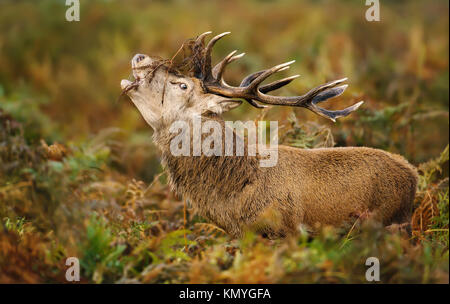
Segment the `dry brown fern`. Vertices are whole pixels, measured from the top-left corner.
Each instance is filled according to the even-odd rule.
[[[0,227],[0,283],[46,283],[47,281],[60,282],[66,282],[63,276],[65,272],[62,263],[55,263],[47,259],[48,246],[50,245],[37,234],[25,234],[20,236],[16,233],[5,230]]]
[[[195,229],[197,232],[201,232],[206,234],[209,235],[217,236],[220,235],[225,235],[227,234],[224,230],[217,226],[213,224],[209,223],[195,223]]]
[[[44,140],[41,140],[41,144],[45,151],[48,159],[55,161],[62,161],[63,158],[69,154],[69,152],[67,148],[63,145],[56,142],[52,145],[48,146]]]
[[[419,206],[414,212],[411,221],[412,232],[413,236],[420,238],[427,231],[428,231],[433,223],[433,218],[439,215],[439,210],[437,204],[437,198],[433,194],[433,190],[427,190],[424,194]]]

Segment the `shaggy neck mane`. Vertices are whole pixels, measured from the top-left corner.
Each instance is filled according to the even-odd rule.
[[[224,202],[232,200],[235,195],[241,193],[245,186],[252,184],[256,180],[259,169],[259,161],[258,156],[248,156],[247,144],[245,143],[244,156],[207,156],[203,155],[199,156],[173,156],[170,150],[170,141],[178,134],[171,134],[166,127],[165,129],[154,133],[154,141],[162,152],[162,163],[169,173],[170,185],[176,193],[190,200],[194,208],[198,210],[210,210],[207,208],[201,208],[208,204],[210,205],[218,201]],[[202,116],[202,123],[207,120],[214,120],[220,123],[222,127],[222,155],[225,155],[224,151],[225,125],[223,119],[217,116]],[[233,131],[234,144],[236,142],[237,134]],[[201,214],[211,218],[213,214]],[[191,153],[192,151],[192,132],[191,133]],[[208,134],[203,134],[202,138],[208,136]]]

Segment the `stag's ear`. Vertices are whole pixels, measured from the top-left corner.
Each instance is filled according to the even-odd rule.
[[[209,95],[206,102],[206,107],[204,112],[209,112],[217,114],[221,114],[233,109],[237,107],[242,104],[242,101],[238,100],[228,99],[217,95],[209,94],[207,95]]]

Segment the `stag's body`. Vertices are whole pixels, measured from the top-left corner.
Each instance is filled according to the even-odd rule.
[[[190,126],[194,117],[201,117],[204,121],[213,120],[224,126],[221,114],[240,105],[242,101],[231,98],[243,99],[258,108],[263,107],[254,101],[268,104],[304,107],[321,116],[333,120],[347,115],[356,110],[363,102],[339,111],[329,111],[317,106],[318,103],[341,94],[347,86],[342,84],[345,79],[330,82],[313,89],[304,95],[288,97],[268,95],[267,92],[275,90],[291,82],[296,76],[286,78],[264,85],[260,84],[273,73],[287,69],[291,62],[248,75],[237,88],[229,85],[222,78],[225,65],[243,56],[232,52],[212,69],[210,56],[212,45],[227,33],[216,36],[204,47],[205,33],[199,36],[192,45],[195,52],[193,76],[183,75],[149,56],[138,54],[131,60],[135,82],[123,80],[121,84],[146,121],[154,130],[154,141],[161,151],[164,165],[168,171],[172,188],[190,202],[196,211],[235,237],[239,237],[247,230],[253,230],[271,237],[282,237],[299,231],[301,227],[313,232],[322,225],[341,226],[360,217],[369,217],[386,225],[406,222],[410,215],[416,189],[417,177],[414,167],[401,157],[381,150],[360,147],[315,149],[300,149],[278,145],[278,161],[274,167],[260,167],[260,155],[250,156],[247,149],[243,156],[205,156],[176,156],[171,153],[170,145],[176,134],[169,129],[175,121],[184,121]]]
[[[273,167],[260,167],[258,156],[237,157],[233,156],[174,156],[170,153],[169,144],[172,135],[165,133],[155,133],[154,138],[162,153],[163,163],[169,174],[171,186],[180,195],[191,202],[194,209],[198,214],[208,219],[235,237],[240,237],[247,230],[252,230],[272,238],[281,237],[296,233],[302,228],[313,233],[324,224],[339,227],[352,222],[360,215],[367,215],[387,226],[396,223],[405,223],[409,218],[416,189],[417,179],[415,169],[400,156],[376,149],[361,147],[302,149],[279,145],[278,150],[278,164]],[[221,119],[204,117],[206,119]]]

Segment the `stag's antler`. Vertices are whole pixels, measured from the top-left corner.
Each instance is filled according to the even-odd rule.
[[[204,48],[204,43],[205,37],[212,32],[205,32],[197,37],[193,47],[198,50],[203,48],[195,70],[194,75],[202,80],[206,90],[210,93],[232,98],[241,98],[258,108],[265,107],[255,102],[258,101],[266,104],[304,107],[321,116],[334,121],[338,118],[346,116],[359,108],[363,101],[361,101],[343,110],[331,111],[318,107],[317,104],[326,100],[342,94],[348,85],[340,85],[348,78],[333,81],[319,86],[300,96],[291,96],[287,97],[268,95],[267,93],[286,85],[299,76],[297,75],[281,79],[265,85],[260,85],[263,81],[273,74],[287,69],[295,60],[275,66],[269,69],[254,73],[244,78],[239,87],[230,86],[223,80],[223,74],[225,69],[228,64],[242,57],[245,53],[235,55],[236,51],[232,52],[228,55],[213,68],[211,66],[211,52],[213,47],[218,40],[231,32],[226,32],[212,38]]]

